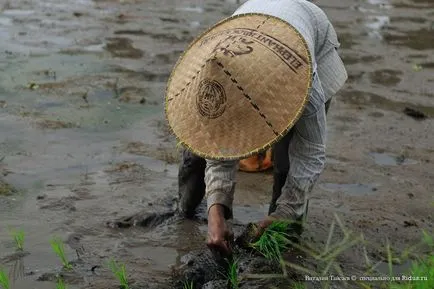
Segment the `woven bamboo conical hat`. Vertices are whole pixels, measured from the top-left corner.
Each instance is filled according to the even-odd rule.
[[[300,116],[307,101],[312,79],[311,57],[305,40],[291,25],[277,18],[261,14],[244,14],[230,17],[218,23],[200,36],[191,44],[178,61],[169,79],[166,92],[166,117],[170,127],[180,143],[196,154],[208,159],[232,160],[244,158],[268,148],[286,134]]]

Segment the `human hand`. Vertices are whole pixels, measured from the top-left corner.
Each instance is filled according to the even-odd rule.
[[[224,207],[218,204],[211,207],[209,211],[208,218],[208,234],[207,245],[210,250],[215,254],[219,255],[220,257],[225,256],[229,256],[232,254],[231,241],[233,237],[232,233],[229,229],[226,223],[224,216]]]
[[[267,216],[264,220],[258,223],[256,227],[256,231],[254,235],[256,240],[258,240],[269,226],[275,221],[277,220],[277,218],[269,216]]]

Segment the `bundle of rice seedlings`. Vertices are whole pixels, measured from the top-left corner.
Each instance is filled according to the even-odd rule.
[[[285,221],[276,221],[269,225],[262,235],[260,236],[258,240],[249,245],[260,253],[266,258],[270,260],[274,260],[280,262],[282,257],[282,253],[287,250],[292,243],[291,236],[287,232],[291,222]]]

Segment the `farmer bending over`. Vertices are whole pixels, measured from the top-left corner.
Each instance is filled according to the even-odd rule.
[[[208,246],[223,253],[231,253],[228,239],[230,235],[226,221],[232,217],[232,207],[235,185],[235,176],[240,160],[271,148],[273,152],[274,178],[273,192],[268,216],[259,224],[260,234],[273,220],[302,221],[307,214],[308,196],[324,167],[326,142],[326,115],[331,99],[347,80],[347,73],[337,51],[339,45],[335,30],[325,14],[319,7],[305,0],[249,0],[230,17],[216,24],[193,42],[176,64],[168,83],[166,99],[166,117],[171,128],[181,144],[185,147],[179,173],[180,211],[188,217],[192,217],[202,198],[206,195],[208,214]],[[302,225],[289,228],[294,236],[302,233]]]

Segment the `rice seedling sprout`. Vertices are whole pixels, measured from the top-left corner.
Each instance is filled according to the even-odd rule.
[[[229,284],[231,289],[238,289],[239,287],[238,268],[238,260],[231,260],[233,261],[229,263],[228,274],[228,278]]]
[[[59,277],[57,280],[56,287],[56,289],[65,289],[67,288],[65,282],[64,284],[64,280],[63,279]]]
[[[25,234],[23,230],[11,230],[11,232],[10,232],[14,240],[16,250],[18,251],[22,251],[24,250],[24,246]]]
[[[120,264],[118,263],[112,258],[109,262],[108,264],[109,268],[112,272],[118,281],[119,281],[121,288],[125,289],[129,289],[129,287],[127,277],[126,268],[125,264]]]
[[[50,242],[52,249],[54,252],[61,260],[63,267],[68,270],[72,269],[72,265],[71,264],[68,260],[65,253],[65,247],[63,242],[60,238],[56,237],[53,237],[50,241]]]
[[[10,289],[10,285],[9,278],[4,269],[1,269],[0,272],[0,287],[3,289]]]

